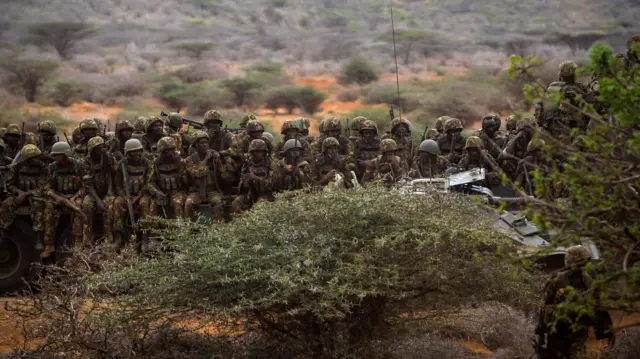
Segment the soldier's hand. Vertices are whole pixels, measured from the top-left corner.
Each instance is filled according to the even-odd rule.
[[[31,192],[19,191],[18,199],[21,201],[23,201],[29,196],[32,194]]]
[[[163,200],[167,198],[167,195],[164,193],[160,191],[158,191],[157,194],[156,194],[159,199]]]
[[[99,213],[103,213],[107,210],[106,209],[104,202],[102,200],[98,200],[96,203],[97,211]]]

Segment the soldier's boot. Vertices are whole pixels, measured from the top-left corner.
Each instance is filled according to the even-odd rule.
[[[115,231],[114,233],[113,231],[114,247],[114,248],[117,254],[120,254],[122,249],[124,246],[124,242],[122,234],[123,233],[119,231]]]
[[[36,242],[35,249],[39,252],[41,252],[44,248],[44,232],[42,231],[38,232],[36,232]]]

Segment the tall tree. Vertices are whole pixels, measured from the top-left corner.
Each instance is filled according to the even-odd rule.
[[[9,87],[14,87],[21,88],[24,94],[25,98],[28,102],[34,102],[36,98],[39,89],[47,78],[51,76],[59,66],[59,62],[51,60],[35,59],[19,58],[15,56],[0,59],[0,70],[6,74]]]
[[[62,59],[70,59],[73,48],[79,41],[88,37],[96,33],[92,25],[85,23],[53,22],[41,23],[29,26],[28,32],[31,36],[31,41],[40,44],[46,44],[54,47]]]
[[[412,29],[408,29],[397,33],[396,36],[396,43],[400,44],[401,48],[400,50],[403,55],[403,63],[407,66],[410,62],[410,56],[413,49],[416,44],[427,39],[435,38],[437,36],[435,34],[424,32],[426,31]],[[385,35],[380,39],[387,42],[393,42],[393,35]]]

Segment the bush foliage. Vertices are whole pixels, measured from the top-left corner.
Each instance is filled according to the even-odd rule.
[[[379,71],[373,63],[364,57],[360,56],[353,56],[342,68],[337,80],[342,84],[350,84],[355,83],[360,85],[364,85],[378,80],[379,76]]]

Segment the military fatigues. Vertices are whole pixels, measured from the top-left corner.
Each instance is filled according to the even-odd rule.
[[[92,188],[100,199],[104,202],[105,210],[103,214],[104,233],[108,240],[112,241],[113,207],[114,200],[113,181],[115,166],[115,162],[112,156],[108,154],[103,154],[100,161],[94,161],[90,155],[86,157],[82,163],[84,175],[83,178],[83,184],[85,187],[85,195],[82,201],[82,210],[86,217],[83,227],[83,242],[85,245],[93,243],[94,237],[94,231],[97,225],[94,219],[97,209],[96,201],[90,192],[89,188]]]
[[[8,194],[5,192],[6,180],[10,170],[9,166],[12,162],[12,159],[4,155],[0,155],[0,200],[4,200]]]
[[[376,137],[369,141],[363,137],[357,138],[354,143],[354,159],[356,166],[356,175],[360,181],[365,172],[368,165],[368,162],[376,158],[377,158],[380,148],[380,138]]]
[[[279,191],[290,191],[304,189],[312,186],[312,181],[310,175],[311,168],[309,162],[303,159],[294,165],[292,164],[288,164],[285,159],[277,161],[277,172],[276,189]]]
[[[339,153],[345,162],[349,162],[354,152],[353,142],[348,139],[347,137],[340,135],[337,139],[339,143]],[[322,144],[324,140],[330,136],[324,134],[317,137],[313,142],[312,147],[312,152],[316,155],[322,153]]]
[[[149,181],[147,185],[147,189],[154,199],[151,204],[150,213],[153,216],[164,215],[162,207],[171,206],[175,217],[178,218],[184,217],[185,190],[186,178],[185,164],[182,158],[179,162],[167,163],[163,162],[159,157],[152,162],[152,167]],[[166,199],[162,199],[157,196],[160,192],[166,195]]]
[[[422,156],[414,156],[412,167],[408,174],[412,178],[430,178],[438,176],[442,174],[446,171],[449,166],[449,162],[445,157],[439,156],[431,156],[427,158],[423,161]]]
[[[56,163],[51,163],[47,169],[47,178],[45,190],[45,194],[52,192],[62,197],[69,199],[75,198],[74,204],[81,208],[84,191],[82,183],[83,171],[79,161],[73,158],[67,158],[68,163],[63,166]],[[61,215],[66,214],[71,215],[72,225],[72,235],[76,243],[80,241],[82,237],[83,225],[83,218],[65,205],[59,205],[53,201],[48,201],[45,206],[45,236],[44,241],[46,246],[53,246],[54,235]]]
[[[396,163],[394,164],[390,162],[384,161],[381,155],[370,162],[362,179],[362,184],[368,183],[374,181],[377,177],[383,184],[389,185],[396,182],[407,174],[408,170],[406,162],[402,160],[400,156],[394,156]]]
[[[130,195],[131,204],[134,212],[134,218],[138,220],[149,215],[151,203],[151,198],[147,191],[147,185],[151,179],[152,169],[151,161],[145,158],[141,158],[140,164],[129,163],[128,159],[125,158],[116,164],[115,183],[115,192],[117,196],[114,201],[112,209],[113,227],[113,232],[122,232],[129,217],[128,208],[126,200],[127,196],[127,188]],[[123,171],[123,166],[127,174],[127,179],[125,182]]]
[[[474,135],[481,138],[483,142],[483,147],[494,159],[498,158],[505,144],[505,139],[500,132],[496,132],[492,139],[488,134],[481,130],[474,134]]]
[[[278,170],[274,162],[268,157],[260,163],[254,163],[249,159],[246,160],[243,168],[242,173],[252,173],[261,178],[259,181],[245,181],[241,178],[239,189],[239,195],[232,201],[232,212],[236,214],[248,209],[255,204],[262,201],[274,201],[273,193],[276,183]]]
[[[8,229],[15,219],[16,215],[23,214],[29,214],[32,220],[32,227],[35,232],[44,232],[45,227],[44,216],[44,202],[35,200],[31,198],[27,198],[24,202],[19,200],[18,195],[19,191],[27,192],[32,191],[32,196],[41,198],[47,181],[45,166],[43,165],[35,167],[27,165],[23,162],[10,168],[6,181],[6,185],[9,196],[2,204],[0,211],[0,228]]]
[[[325,176],[334,169],[344,180],[343,185],[347,188],[351,188],[354,186],[353,181],[356,180],[353,176],[351,171],[348,169],[346,161],[339,155],[335,158],[331,158],[323,152],[315,156],[311,164],[310,176],[314,186],[317,188],[323,188],[330,183],[336,181],[336,177],[327,184],[322,183]],[[328,146],[334,146],[339,147],[339,142],[335,139],[330,137],[323,140],[323,150]]]
[[[222,222],[223,218],[223,202],[220,183],[225,182],[233,181],[233,178],[226,178],[225,175],[229,173],[224,171],[224,167],[221,162],[215,163],[214,159],[210,159],[207,164],[203,164],[204,157],[202,157],[196,152],[187,158],[185,162],[190,179],[190,184],[185,202],[185,214],[188,218],[193,216],[196,208],[203,202],[207,203],[212,209],[212,219],[217,222]]]

